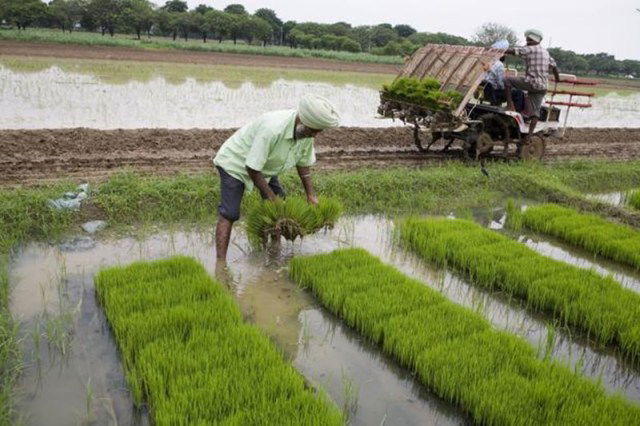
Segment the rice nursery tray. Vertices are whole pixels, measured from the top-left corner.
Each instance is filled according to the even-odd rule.
[[[640,271],[640,232],[628,226],[615,224],[593,214],[582,214],[573,209],[553,204],[548,204],[529,208],[521,213],[515,212],[522,215],[522,225],[534,231],[554,236],[572,245],[582,248],[595,254],[633,267]]]
[[[469,221],[463,220],[409,218],[399,224],[400,239],[402,243],[426,260],[463,272],[477,285],[501,291],[525,301],[530,309],[550,314],[563,325],[571,326],[603,345],[608,344],[614,345],[625,355],[637,360],[640,353],[640,295],[623,287],[611,277],[603,277],[592,271],[582,269],[544,256],[516,241]]]
[[[290,275],[300,286],[310,289],[325,307],[376,344],[381,345],[384,351],[415,372],[421,382],[443,399],[455,403],[479,424],[640,425],[640,407],[621,397],[607,395],[602,386],[549,359],[539,359],[533,347],[517,336],[493,329],[486,319],[469,309],[458,306],[427,286],[407,277],[362,249],[346,249],[327,254],[293,259],[290,264]]]
[[[255,327],[243,323],[240,311],[233,299],[221,286],[211,279],[203,267],[192,258],[178,257],[150,263],[135,263],[128,267],[103,270],[96,276],[96,288],[122,355],[127,377],[136,405],[148,402],[154,425],[214,424],[288,424],[337,425],[344,424],[341,412],[321,394],[308,387],[303,378],[283,357],[266,336]]]

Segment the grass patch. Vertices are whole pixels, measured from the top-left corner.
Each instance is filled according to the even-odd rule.
[[[367,53],[354,53],[339,51],[304,49],[294,49],[284,46],[271,46],[263,47],[254,45],[210,42],[204,43],[200,40],[183,41],[162,37],[145,38],[138,40],[131,35],[119,34],[114,37],[104,36],[98,33],[84,32],[63,33],[57,30],[30,28],[26,30],[0,30],[0,39],[33,42],[46,42],[62,44],[72,44],[94,46],[103,46],[150,49],[159,50],[184,50],[208,52],[230,53],[307,58],[317,58],[351,62],[394,64],[403,64],[403,59],[398,56],[380,56]]]
[[[431,219],[409,218],[399,224],[399,232],[402,243],[423,258],[443,266],[452,268],[469,276],[475,284],[494,290],[501,291],[525,301],[530,309],[547,313],[563,324],[581,331],[598,343],[615,345],[624,354],[637,360],[640,355],[640,295],[623,287],[611,277],[603,277],[591,271],[582,269],[548,258],[505,236],[465,220]]]
[[[293,196],[284,200],[268,201],[264,202],[260,200],[254,201],[248,212],[246,219],[246,228],[249,241],[256,247],[263,245],[270,240],[279,241],[282,236],[287,240],[292,241],[314,233],[324,228],[333,227],[340,216],[343,209],[340,202],[331,198],[320,198],[317,206],[311,206],[305,198]]]
[[[193,424],[289,424],[338,425],[343,423],[339,409],[306,385],[304,380],[258,328],[243,323],[240,311],[232,297],[218,284],[212,280],[202,266],[192,259],[178,257],[149,263],[137,263],[125,268],[113,268],[101,271],[96,277],[96,289],[121,351],[128,381],[137,406],[147,400],[155,425]]]
[[[633,192],[630,196],[628,200],[628,204],[632,207],[636,209],[640,210],[640,190]]]
[[[283,69],[246,66],[236,66],[124,61],[51,58],[40,58],[1,56],[0,64],[15,72],[41,72],[55,66],[69,73],[78,73],[94,76],[101,81],[111,84],[122,84],[132,81],[148,82],[157,77],[161,77],[171,84],[183,84],[190,77],[199,82],[219,81],[229,88],[239,88],[244,82],[250,82],[257,87],[268,87],[274,82],[281,79],[291,81],[320,82],[338,86],[351,85],[376,89],[392,80],[394,76],[385,74],[342,72],[333,72],[318,70]]]
[[[552,204],[547,204],[528,208],[522,215],[522,224],[528,228],[534,231],[554,236],[572,245],[582,248],[595,254],[633,267],[640,271],[640,232],[630,227],[612,223],[598,216],[589,214],[582,214],[572,209]]]
[[[479,314],[450,302],[439,293],[385,265],[363,249],[337,250],[331,254],[293,259],[290,264],[290,276],[300,285],[311,290],[324,306],[369,339],[383,347],[384,351],[414,371],[423,384],[444,399],[460,406],[479,424],[637,424],[640,408],[618,396],[607,396],[601,385],[592,382],[555,362],[539,360],[534,349],[519,337],[496,330]]]

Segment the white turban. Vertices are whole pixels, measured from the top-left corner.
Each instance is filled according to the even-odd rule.
[[[525,37],[533,40],[539,43],[541,42],[543,38],[543,34],[541,31],[534,29],[530,29],[525,32]]]
[[[303,97],[299,104],[298,111],[298,115],[302,123],[306,126],[312,129],[319,130],[336,127],[339,125],[340,117],[334,106],[325,98],[321,96],[313,94],[310,94]]]

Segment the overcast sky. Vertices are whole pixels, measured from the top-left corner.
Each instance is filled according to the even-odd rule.
[[[530,27],[538,28],[545,33],[544,46],[560,47],[582,53],[595,53],[605,51],[613,54],[619,59],[640,59],[640,13],[636,9],[640,8],[640,0],[539,0],[528,2],[516,0],[505,1],[493,0],[390,0],[382,1],[362,0],[325,0],[315,1],[293,0],[187,0],[191,8],[203,3],[221,10],[231,3],[242,3],[251,13],[262,7],[273,9],[282,20],[309,21],[328,23],[343,21],[356,25],[375,24],[379,23],[408,24],[420,31],[433,32],[445,32],[470,38],[478,27],[485,22],[497,22],[510,26],[520,34]],[[164,0],[154,0],[155,3],[163,4]]]

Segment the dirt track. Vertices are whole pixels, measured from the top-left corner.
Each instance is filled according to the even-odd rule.
[[[37,184],[61,178],[88,179],[101,179],[124,167],[151,174],[168,174],[210,170],[212,156],[233,130],[177,130],[151,129],[106,131],[87,129],[69,129],[65,130],[0,130],[0,185]],[[325,132],[316,141],[319,169],[350,169],[360,167],[387,167],[393,165],[415,165],[443,161],[449,158],[434,153],[422,154],[414,147],[410,128],[367,129],[363,128],[344,128]],[[573,158],[604,158],[618,160],[640,158],[640,129],[569,129],[565,140],[557,140],[547,146],[546,161]]]
[[[231,54],[212,52],[204,52],[181,50],[155,50],[101,46],[68,45],[49,43],[31,43],[15,41],[0,40],[0,55],[66,58],[92,60],[124,60],[128,61],[161,62],[217,65],[255,66],[260,67],[305,69],[366,73],[397,74],[400,65],[346,62],[316,58],[303,58],[239,54]]]

